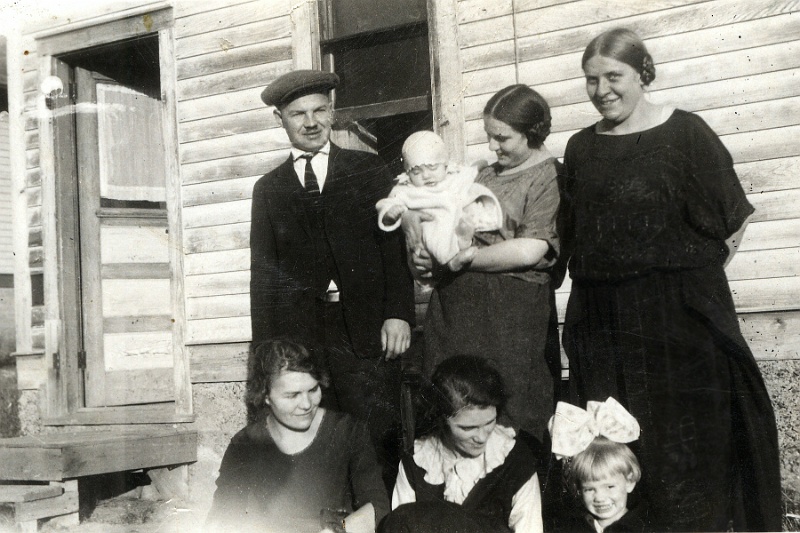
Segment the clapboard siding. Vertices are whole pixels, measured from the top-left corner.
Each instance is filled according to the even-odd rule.
[[[260,174],[276,167],[288,157],[286,150],[275,150],[242,156],[228,157],[222,159],[191,164],[183,164],[182,169],[182,178],[185,185],[246,177]]]
[[[278,18],[266,19],[261,19],[269,10],[252,10],[253,17],[247,23],[242,25],[204,33],[184,38],[177,41],[176,55],[179,60],[219,51],[225,52],[238,47],[289,37],[291,29],[282,16]],[[240,10],[244,6],[238,6]]]
[[[245,222],[249,222],[251,217],[251,199],[212,204],[193,207],[185,207],[183,211],[184,221],[185,228],[198,228],[216,226]]]
[[[188,58],[177,63],[178,80],[183,80],[197,76],[206,75],[231,69],[232,65],[238,68],[260,65],[266,62],[270,62],[291,59],[291,38],[285,38],[266,42],[234,48],[216,53]]]
[[[261,89],[282,74],[291,70],[291,61],[279,61],[274,63],[224,71],[206,76],[201,76],[180,81],[177,88],[183,98],[192,98],[217,94],[246,88],[257,87]]]
[[[186,294],[188,298],[192,298],[236,294],[245,294],[249,293],[249,289],[250,273],[248,268],[247,270],[217,273],[203,274],[186,277]]]
[[[796,179],[800,168],[800,98],[800,58],[797,41],[800,30],[800,19],[788,15],[797,10],[797,2],[756,0],[745,5],[733,0],[634,2],[610,5],[603,0],[586,0],[564,3],[515,0],[510,7],[505,1],[486,7],[478,0],[461,1],[458,14],[464,89],[465,136],[467,160],[495,159],[488,149],[482,122],[482,110],[490,95],[510,83],[525,83],[537,89],[551,104],[553,128],[546,146],[560,158],[571,135],[601,118],[586,95],[580,62],[584,48],[593,37],[610,28],[621,26],[631,28],[644,38],[657,66],[657,80],[649,87],[651,101],[695,112],[715,130],[731,153],[749,200],[756,208],[739,250],[727,269],[737,309],[747,317],[750,339],[759,357],[797,358],[798,342],[785,340],[782,333],[800,333],[798,318],[800,282],[800,186]],[[758,337],[758,329],[780,332],[778,347]],[[562,320],[570,285],[568,279],[558,293],[558,305]],[[510,17],[515,34],[495,29]],[[788,313],[792,318],[787,328],[782,316]]]
[[[9,118],[7,112],[0,112],[0,274],[13,274],[13,257],[11,211],[11,195],[12,191],[9,152]]]
[[[196,253],[237,249],[249,247],[249,237],[250,223],[245,223],[233,224],[222,226],[217,226],[206,228],[187,228],[184,234],[185,248],[185,253]]]
[[[250,176],[242,178],[234,178],[223,180],[191,184],[186,185],[183,190],[183,203],[184,207],[188,207],[240,200],[250,199],[252,195],[252,190],[255,183],[261,176]]]
[[[246,155],[262,152],[264,146],[288,149],[290,145],[287,135],[282,128],[272,128],[270,129],[194,142],[183,144],[181,152],[181,163],[192,163]]]
[[[788,15],[796,11],[797,7],[795,0],[754,0],[744,3],[734,0],[716,0],[660,11],[650,12],[650,2],[630,2],[628,6],[636,6],[641,14],[621,19],[615,14],[619,4],[609,4],[603,0],[592,0],[593,5],[604,11],[605,19],[600,23],[586,24],[574,14],[586,0],[530,12],[530,19],[522,22],[520,31],[525,31],[525,26],[528,22],[532,28],[530,37],[519,37],[518,42],[518,53],[521,61],[556,56],[573,52],[582,52],[590,41],[601,32],[619,26],[624,26],[634,31],[647,41],[666,35],[675,35],[693,31],[779,15]],[[555,26],[548,28],[537,24],[537,20],[553,19]],[[574,26],[559,30],[569,21]],[[550,17],[549,11],[555,15]]]
[[[193,254],[185,256],[184,272],[188,276],[192,276],[202,274],[211,274],[228,272],[247,271],[250,267],[250,251],[248,247],[243,249],[231,250]]]
[[[280,127],[272,111],[263,106],[262,108],[186,122],[179,123],[179,135],[182,142],[189,142],[245,133]]]
[[[178,18],[175,23],[176,33],[179,39],[243,25],[259,18],[263,19],[286,16],[290,13],[291,5],[291,0],[253,0],[246,2],[231,1],[233,2],[215,0],[215,2],[208,3],[204,1],[196,2],[197,8],[204,7],[204,9],[198,9],[189,15]]]

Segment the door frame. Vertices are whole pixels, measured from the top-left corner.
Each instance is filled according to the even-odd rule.
[[[185,422],[193,421],[188,355],[184,345],[185,327],[180,176],[179,172],[176,99],[176,75],[172,8],[134,13],[128,11],[124,17],[94,24],[90,21],[49,34],[36,36],[36,48],[39,55],[39,80],[65,73],[57,59],[59,55],[99,45],[112,43],[148,34],[158,33],[161,98],[164,103],[163,138],[166,156],[168,227],[170,238],[171,307],[174,321],[172,330],[173,374],[175,389],[174,402],[131,406],[86,408],[84,404],[83,378],[80,359],[80,314],[80,273],[77,268],[80,251],[73,240],[78,222],[78,205],[73,191],[77,190],[74,109],[70,108],[75,80],[69,79],[61,93],[40,94],[37,103],[39,120],[45,291],[45,358],[48,375],[42,422],[47,425],[78,425]]]

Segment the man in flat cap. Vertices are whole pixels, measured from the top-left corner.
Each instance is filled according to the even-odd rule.
[[[276,107],[274,113],[291,140],[291,155],[284,163],[258,180],[253,190],[251,238],[251,315],[254,346],[267,339],[287,335],[323,352],[332,378],[332,394],[323,400],[368,422],[379,457],[395,464],[385,464],[384,473],[390,483],[397,466],[395,452],[399,430],[399,356],[410,344],[410,324],[414,319],[413,281],[406,265],[401,233],[385,233],[378,228],[375,204],[391,190],[392,177],[383,161],[376,154],[339,148],[329,141],[334,113],[329,93],[340,81],[335,73],[307,70],[290,72],[271,83],[260,96],[267,105]]]

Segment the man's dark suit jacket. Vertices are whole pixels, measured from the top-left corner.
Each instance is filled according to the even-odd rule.
[[[329,245],[339,275],[342,309],[353,349],[358,357],[377,357],[381,352],[380,331],[385,318],[399,318],[413,324],[414,316],[413,281],[406,265],[404,245],[401,232],[384,233],[377,225],[376,202],[388,195],[392,185],[392,178],[382,160],[374,154],[343,149],[331,144],[328,172],[322,192],[326,204],[325,221]],[[315,249],[311,222],[303,205],[304,192],[290,157],[283,164],[258,180],[254,187],[252,203],[251,250],[251,319],[254,344],[278,336],[288,336],[310,343],[316,341],[317,299],[326,287],[315,287],[315,262],[320,259]]]

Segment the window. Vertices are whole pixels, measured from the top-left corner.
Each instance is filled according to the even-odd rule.
[[[405,138],[415,131],[433,128],[431,100],[431,74],[426,0],[323,0],[320,10],[320,40],[323,68],[336,72],[342,81],[334,93],[337,112],[337,127],[347,131],[349,140],[357,139],[355,146],[375,150],[387,163],[395,175],[403,171],[399,153]]]

